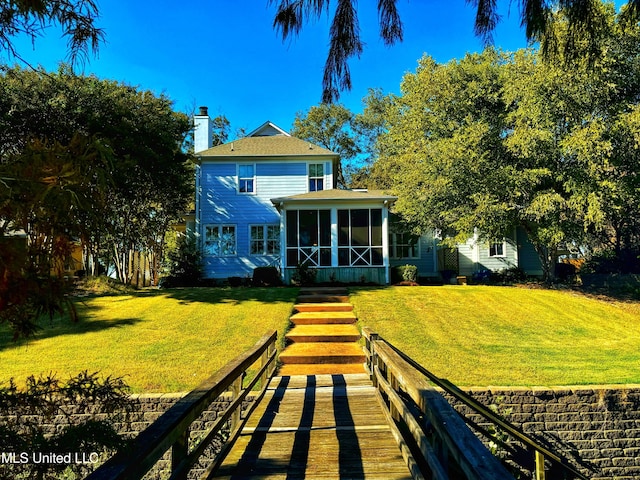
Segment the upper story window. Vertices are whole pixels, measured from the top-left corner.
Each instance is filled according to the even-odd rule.
[[[321,163],[317,164],[309,164],[309,192],[319,191],[324,190],[324,164]]]
[[[238,193],[255,193],[255,166],[252,164],[240,164],[238,167]]]
[[[495,242],[490,244],[489,249],[489,257],[504,257],[505,255],[505,243],[506,242],[503,241],[499,242]]]

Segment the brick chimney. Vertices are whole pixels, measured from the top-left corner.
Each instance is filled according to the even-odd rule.
[[[198,114],[194,115],[194,152],[197,153],[212,147],[213,138],[212,137],[212,130],[211,119],[208,113],[208,107],[204,106],[200,106]]]

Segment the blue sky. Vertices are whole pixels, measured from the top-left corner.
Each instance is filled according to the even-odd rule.
[[[101,14],[99,24],[106,32],[106,43],[101,46],[99,54],[77,70],[165,94],[174,101],[176,109],[190,113],[202,104],[208,106],[211,115],[225,114],[234,129],[241,127],[251,131],[268,119],[288,131],[297,112],[306,110],[320,101],[322,76],[328,40],[329,18],[307,25],[296,40],[283,42],[271,26],[276,7],[267,5],[267,0],[159,0],[155,1],[103,0],[98,2]],[[405,42],[386,48],[379,39],[376,4],[373,0],[359,0],[359,14],[362,40],[366,43],[364,55],[350,62],[354,90],[342,93],[341,102],[356,112],[362,109],[362,99],[370,88],[381,88],[386,92],[398,92],[403,73],[415,70],[419,58],[425,53],[442,62],[461,57],[467,52],[482,51],[482,42],[473,35],[474,9],[463,0],[397,0],[404,24]],[[22,56],[33,65],[41,65],[51,71],[66,56],[66,43],[54,28],[46,36],[37,40],[34,48],[28,40],[20,40],[19,49]],[[495,45],[510,51],[527,46],[516,2],[498,1],[502,21],[494,36]]]

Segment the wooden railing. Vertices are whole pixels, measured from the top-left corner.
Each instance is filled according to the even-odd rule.
[[[170,479],[186,478],[189,471],[196,463],[215,438],[228,426],[230,433],[220,452],[208,467],[205,477],[217,467],[235,441],[248,417],[264,394],[269,381],[274,375],[276,364],[276,345],[277,333],[274,331],[261,338],[250,350],[239,356],[179,401],[136,438],[126,451],[118,453],[90,475],[87,479],[96,480],[108,480],[141,479],[171,448],[171,470]],[[190,449],[189,444],[190,426],[217,398],[230,389],[231,395],[229,407],[219,414],[214,424],[201,441]],[[241,415],[242,404],[259,381],[261,389],[256,392],[257,397],[245,415]],[[260,368],[253,379],[244,387],[243,382],[247,371],[258,361],[262,362]]]
[[[473,433],[463,419],[434,387],[438,387],[465,404],[499,429],[517,440],[532,452],[535,463],[535,480],[545,480],[545,459],[558,466],[563,472],[561,478],[587,478],[558,455],[525,434],[520,430],[446,380],[437,377],[365,326],[363,330],[367,360],[373,382],[377,386],[390,417],[399,427],[403,442],[414,444],[413,452],[420,452],[423,462],[422,467],[417,460],[414,469],[426,469],[430,477],[435,479],[466,478],[470,480],[514,478],[488,450]],[[486,430],[477,429],[481,434],[490,435]]]

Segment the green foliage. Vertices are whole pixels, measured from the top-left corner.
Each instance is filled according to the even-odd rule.
[[[122,282],[129,283],[141,270],[139,259],[145,258],[153,277],[157,277],[164,246],[164,235],[170,223],[179,218],[190,200],[190,172],[187,166],[188,157],[181,148],[190,126],[189,118],[173,111],[171,100],[120,83],[75,74],[64,65],[57,72],[49,73],[42,70],[5,69],[0,76],[0,238],[22,231],[26,235],[24,252],[17,256],[0,254],[0,298],[24,298],[24,293],[14,291],[21,285],[33,285],[32,279],[43,279],[53,274],[62,274],[60,267],[70,255],[74,242],[81,241],[88,264],[84,269],[90,275],[98,273],[99,266],[113,266]],[[63,297],[49,288],[51,298],[61,307]],[[10,300],[13,306],[27,312],[15,300]]]
[[[508,236],[516,226],[525,230],[541,262],[546,280],[553,281],[558,252],[568,244],[598,247],[608,243],[619,249],[640,243],[639,186],[640,156],[640,104],[640,27],[636,24],[623,24],[610,5],[596,5],[597,13],[602,20],[597,37],[601,54],[598,64],[578,60],[569,67],[563,62],[543,61],[540,53],[524,49],[509,55],[490,49],[442,65],[427,56],[420,60],[418,70],[403,77],[400,96],[390,98],[390,107],[385,111],[387,130],[378,139],[379,160],[372,167],[372,177],[382,179],[399,198],[395,205],[399,214],[419,232],[434,228],[453,233],[449,243],[465,241],[476,234],[481,242]],[[570,36],[564,11],[554,17],[555,35],[563,41]]]
[[[403,282],[416,283],[418,278],[418,270],[417,266],[408,264],[403,266],[396,266],[391,269],[391,277],[393,283]]]
[[[84,59],[90,50],[97,54],[98,47],[104,38],[104,32],[94,24],[98,16],[97,3],[92,0],[43,0],[39,1],[21,0],[16,0],[11,2],[4,2],[0,7],[0,50],[4,50],[16,58],[21,59],[11,37],[25,35],[35,44],[37,38],[43,35],[52,24],[59,25],[68,41],[69,57],[73,63],[79,59]]]
[[[353,169],[351,162],[361,151],[354,130],[354,114],[342,105],[338,104],[322,104],[312,107],[306,112],[296,114],[291,135],[306,140],[332,151],[340,156],[341,162],[338,167],[337,176],[337,182],[339,186],[345,186]]]
[[[317,276],[317,270],[313,267],[308,264],[303,263],[298,265],[292,275],[291,280],[293,284],[301,286],[305,286],[314,284]]]
[[[161,281],[161,286],[166,288],[196,286],[200,283],[203,277],[203,268],[201,251],[198,247],[196,239],[189,235],[183,235],[178,238],[176,247],[168,252],[165,261],[165,267],[167,270],[167,274]]]
[[[128,396],[128,386],[119,378],[99,378],[97,373],[90,374],[85,371],[63,383],[53,376],[35,378],[29,377],[24,388],[18,388],[12,379],[8,386],[0,388],[0,414],[4,419],[0,425],[0,451],[24,453],[31,459],[33,454],[43,453],[68,454],[98,454],[102,460],[124,445],[124,441],[118,434],[114,426],[115,421],[122,421],[134,405]],[[91,464],[34,462],[30,461],[25,463],[5,464],[0,467],[4,478],[58,478],[66,470],[83,477],[91,470]],[[66,419],[60,427],[47,430],[47,425],[52,425],[61,418]],[[109,420],[97,420],[97,414],[110,414]],[[84,420],[80,421],[71,414],[82,412]]]

